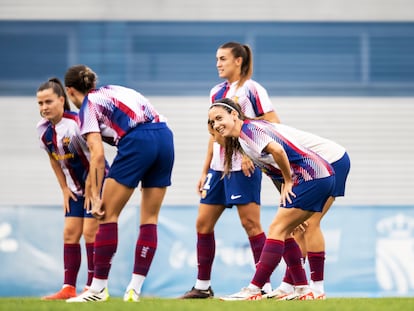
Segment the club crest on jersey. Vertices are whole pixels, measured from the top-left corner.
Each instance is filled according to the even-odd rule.
[[[70,142],[70,137],[64,137],[63,136],[62,141],[63,146],[69,146]]]

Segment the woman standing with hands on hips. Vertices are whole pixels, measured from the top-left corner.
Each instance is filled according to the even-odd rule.
[[[63,208],[65,216],[63,235],[64,245],[63,249],[64,271],[64,279],[62,289],[56,293],[41,298],[45,300],[59,300],[71,298],[76,296],[76,282],[81,263],[81,254],[80,239],[83,235],[86,247],[88,276],[85,289],[91,284],[94,270],[93,261],[93,253],[95,237],[99,222],[90,214],[90,185],[87,178],[89,170],[90,155],[86,142],[80,134],[78,113],[71,111],[63,85],[58,78],[52,78],[39,86],[36,94],[40,113],[43,119],[36,125],[40,141],[40,145],[48,154],[51,166],[56,176],[63,195]],[[108,168],[104,163],[104,174]]]
[[[212,133],[208,144],[208,148],[201,176],[198,183],[197,188],[201,196],[196,224],[197,238],[197,250],[198,272],[194,287],[179,298],[188,299],[199,298],[210,298],[214,296],[211,284],[211,274],[215,253],[215,238],[214,231],[215,225],[225,209],[236,205],[241,223],[247,234],[253,254],[254,262],[257,263],[266,237],[260,224],[260,208],[261,170],[254,166],[251,160],[239,153],[235,156],[232,174],[223,178],[224,162],[224,146],[220,144],[221,139],[219,135]],[[210,100],[212,104],[216,99],[230,98],[239,104],[244,114],[255,119],[262,119],[272,122],[280,122],[266,91],[259,83],[251,79],[253,72],[253,55],[249,46],[234,42],[227,42],[218,48],[216,54],[216,64],[219,77],[225,80],[212,88],[210,92]],[[272,290],[269,279],[263,289],[268,293]]]
[[[70,99],[79,109],[81,134],[85,136],[91,153],[90,170],[92,213],[100,221],[95,243],[95,273],[89,290],[74,298],[66,300],[69,302],[104,301],[108,299],[108,278],[112,259],[118,246],[118,220],[121,212],[137,186],[141,182],[140,229],[136,244],[133,274],[124,296],[124,301],[139,301],[142,286],[151,265],[157,246],[157,226],[159,213],[167,188],[171,183],[171,176],[174,160],[174,152],[173,135],[163,118],[145,97],[133,89],[115,85],[109,85],[96,88],[97,76],[90,68],[84,65],[78,65],[68,68],[65,77],[66,90]],[[104,152],[103,141],[117,147],[117,152],[103,186],[101,187],[104,174]]]
[[[281,183],[280,200],[279,207],[270,227],[254,276],[249,285],[237,293],[220,298],[224,300],[257,300],[262,298],[261,289],[282,259],[287,257],[285,241],[289,239],[294,229],[305,221],[316,212],[321,212],[326,201],[333,191],[334,183],[334,172],[332,166],[320,156],[298,143],[294,138],[284,132],[278,125],[264,121],[246,119],[237,104],[227,99],[217,100],[210,108],[208,116],[210,127],[226,138],[225,151],[225,173],[227,174],[231,171],[233,154],[237,151],[245,152],[273,181]],[[290,299],[313,299],[313,295],[308,285],[305,276],[305,283],[296,286],[295,296]],[[299,258],[300,254],[290,254]]]

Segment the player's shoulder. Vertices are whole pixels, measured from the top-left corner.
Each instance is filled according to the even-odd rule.
[[[249,79],[245,81],[243,85],[245,88],[252,89],[259,89],[261,90],[265,88],[258,82],[252,79]]]
[[[47,119],[43,118],[37,122],[36,127],[36,128],[40,128],[48,125],[49,123],[49,121]]]
[[[78,113],[74,111],[66,110],[63,114],[63,118],[74,120],[78,119]]]
[[[47,119],[44,118],[39,121],[38,122],[36,126],[37,131],[40,136],[45,132],[48,127],[49,127],[50,123]]]
[[[215,85],[211,88],[210,93],[215,92],[215,91],[220,89],[224,87],[227,83],[226,81],[223,81]]]
[[[64,111],[62,118],[62,122],[69,123],[74,123],[78,124],[79,122],[79,116],[77,112],[71,111]]]

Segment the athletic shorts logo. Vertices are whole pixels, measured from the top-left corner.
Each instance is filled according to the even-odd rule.
[[[231,200],[235,200],[241,197],[241,195],[231,195]]]

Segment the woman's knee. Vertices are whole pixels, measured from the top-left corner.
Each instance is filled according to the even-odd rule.
[[[215,222],[214,220],[207,217],[198,217],[196,221],[196,229],[198,233],[202,233],[204,234],[214,232]]]
[[[261,227],[260,219],[254,219],[246,217],[240,219],[241,221],[242,226],[246,232],[248,236],[254,236],[263,232],[262,225]]]
[[[82,233],[86,243],[94,242],[95,240],[96,234],[98,230],[98,226],[96,225],[97,226],[92,226],[84,227],[83,232],[84,233]]]
[[[65,226],[63,233],[64,243],[78,243],[82,234],[82,228],[78,228],[71,226]]]

